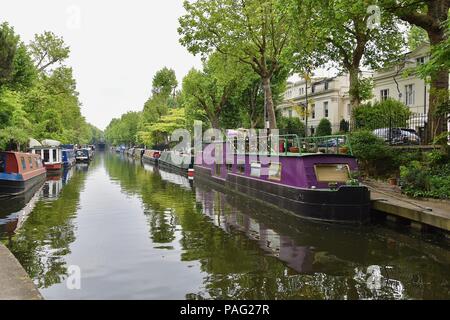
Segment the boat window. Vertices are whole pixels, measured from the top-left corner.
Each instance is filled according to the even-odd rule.
[[[237,172],[240,174],[245,174],[245,164],[237,164]]]
[[[29,165],[32,170],[33,167],[32,158],[30,157],[28,157]]]
[[[261,175],[261,164],[257,162],[253,163],[251,163],[251,176],[258,177],[262,176]]]
[[[55,148],[53,151],[53,162],[57,162],[60,160],[58,159],[57,158],[57,151]]]
[[[226,165],[227,169],[228,172],[232,172],[233,170],[233,165],[232,164],[228,164]]]
[[[217,176],[221,176],[221,164],[215,164],[215,175]]]
[[[4,155],[3,155],[1,156],[0,157],[0,173],[4,173],[6,169],[6,161]]]
[[[315,171],[318,182],[347,182],[350,178],[350,171],[348,165],[344,164],[320,164],[315,166]]]
[[[23,170],[26,170],[26,162],[24,157],[21,157],[21,163]]]
[[[49,162],[49,150],[44,150],[44,154],[43,159],[44,157],[44,162]]]
[[[271,163],[269,169],[269,179],[276,180],[281,180],[281,177],[282,167],[281,163]]]

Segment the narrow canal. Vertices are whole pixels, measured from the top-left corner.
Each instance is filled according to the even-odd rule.
[[[18,259],[35,282],[46,299],[336,299],[435,299],[450,298],[450,250],[436,239],[421,240],[419,235],[382,224],[365,227],[342,227],[306,222],[248,200],[214,190],[209,186],[196,183],[193,188],[187,179],[128,159],[119,155],[106,153],[98,154],[90,166],[79,164],[61,177],[50,178],[35,196],[11,202],[0,201],[0,237]],[[67,285],[67,273],[71,266],[79,266],[81,273],[81,289],[70,290]],[[15,206],[26,206],[14,214]]]

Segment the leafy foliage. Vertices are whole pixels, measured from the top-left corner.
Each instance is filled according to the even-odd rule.
[[[305,124],[297,117],[280,117],[277,119],[278,123],[278,127],[282,133],[289,134],[296,134],[301,137],[305,137]]]
[[[450,159],[449,154],[439,150],[428,153],[424,161],[420,161],[414,160],[400,168],[400,174],[402,186],[402,191],[406,194],[415,197],[426,197],[446,199],[450,199]]]
[[[62,39],[49,32],[35,36],[35,40],[28,46],[21,42],[20,38],[8,24],[4,23],[0,28],[0,61],[1,65],[0,72],[0,149],[26,149],[28,140],[32,137],[39,140],[48,139],[54,139],[59,140],[63,143],[74,143],[85,144],[91,142],[94,131],[100,136],[99,130],[88,124],[81,114],[76,83],[71,68],[64,66],[64,60],[69,56],[69,49],[64,43]],[[55,67],[56,62],[60,65]]]
[[[373,104],[369,102],[353,110],[353,120],[354,118],[356,128],[362,128],[368,130],[372,130],[389,126],[389,124],[393,127],[405,127],[411,113],[410,109],[402,103],[396,100],[390,98],[384,101],[378,101]]]
[[[184,6],[187,13],[179,19],[180,25],[178,30],[181,36],[180,42],[194,54],[200,53],[205,56],[215,51],[237,59],[240,63],[248,65],[260,78],[266,93],[265,97],[271,129],[276,127],[275,109],[272,96],[271,79],[274,74],[283,64],[283,58],[286,53],[291,33],[292,23],[288,8],[284,1],[276,0],[246,0],[242,1],[226,0],[198,0],[193,2],[185,1]]]
[[[350,137],[350,142],[352,147],[353,153],[360,163],[362,168],[367,175],[374,176],[379,176],[390,172],[395,168],[394,155],[390,147],[385,144],[383,140],[378,138],[371,131],[359,131],[351,133]]]
[[[332,134],[332,130],[331,123],[328,119],[324,118],[319,122],[317,129],[316,130],[316,136],[328,136]]]

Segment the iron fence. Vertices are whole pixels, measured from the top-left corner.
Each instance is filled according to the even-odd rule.
[[[350,131],[360,130],[362,129],[371,131],[378,137],[382,139],[387,143],[391,145],[417,145],[426,143],[426,131],[428,119],[427,114],[418,113],[414,113],[410,115],[392,114],[383,115],[370,119],[351,119],[349,127]]]

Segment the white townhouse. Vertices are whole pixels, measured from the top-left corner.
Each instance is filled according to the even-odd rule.
[[[424,114],[428,113],[428,107],[430,86],[424,80],[419,77],[415,71],[416,67],[426,62],[429,58],[429,44],[425,43],[413,51],[405,54],[404,58],[400,60],[395,65],[375,71],[373,78],[374,90],[373,88],[374,101],[382,101],[388,98],[393,98],[407,105],[413,113],[419,113]]]
[[[347,75],[340,75],[330,78],[313,78],[309,81],[307,87],[305,80],[301,80],[294,83],[289,82],[285,93],[283,101],[277,108],[284,117],[299,117],[304,123],[306,120],[304,114],[300,115],[297,114],[294,106],[305,106],[306,100],[306,88],[308,91],[307,93],[309,102],[308,125],[309,134],[314,134],[316,128],[322,118],[327,118],[332,123],[333,132],[338,132],[340,123],[342,119],[349,120],[351,116],[350,102],[348,93],[349,89],[349,80]]]

